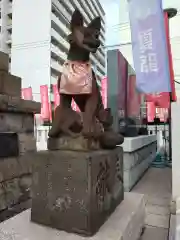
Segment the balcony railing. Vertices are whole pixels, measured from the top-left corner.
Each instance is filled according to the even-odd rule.
[[[53,69],[58,73],[60,73],[62,70],[62,66],[56,61],[52,59],[51,60],[51,68]]]
[[[7,35],[7,40],[10,41],[8,40],[12,40],[12,35],[10,34]]]
[[[52,1],[54,5],[54,7],[55,5],[58,10],[59,10],[60,14],[63,14],[67,20],[68,22],[69,23],[71,19],[71,14],[69,13],[68,12],[64,6],[65,5],[62,5],[58,0],[54,0]]]
[[[64,48],[67,49],[68,52],[69,44],[69,43],[61,37],[59,33],[56,33],[58,32],[53,29],[51,29],[51,36],[53,36],[59,44],[59,45],[63,45]]]
[[[12,27],[12,20],[8,19],[7,24],[7,29],[13,28]]]
[[[93,20],[94,16],[95,15],[95,16],[99,15],[96,10],[92,5],[91,1],[84,0],[80,0],[81,4],[82,2],[83,7],[86,11],[91,17]],[[102,30],[105,31],[105,24],[103,19],[102,22]],[[92,9],[93,11],[89,10]],[[95,14],[92,13],[94,12]]]
[[[9,2],[8,5],[8,12],[7,10],[8,15],[11,15],[12,13],[12,2]]]
[[[70,32],[68,28],[62,23],[58,17],[56,17],[54,13],[52,13],[51,18],[54,23],[66,34],[64,35],[68,35]]]
[[[57,57],[58,58],[60,59],[58,60],[65,61],[67,57],[67,54],[64,52],[63,52],[57,47],[52,44],[51,45],[51,50]]]

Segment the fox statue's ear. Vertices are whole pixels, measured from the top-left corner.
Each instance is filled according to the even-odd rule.
[[[72,16],[70,26],[72,32],[76,27],[84,26],[83,25],[83,17],[79,10],[77,9],[76,8]]]
[[[100,31],[101,27],[101,18],[99,17],[94,18],[89,24],[88,27],[94,29],[98,31]]]

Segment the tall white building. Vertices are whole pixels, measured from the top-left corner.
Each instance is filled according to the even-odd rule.
[[[0,30],[1,28],[0,35],[0,50],[9,54],[11,53],[12,34],[12,0],[1,0],[0,3]]]
[[[40,85],[55,83],[57,82],[57,77],[61,71],[63,62],[66,58],[69,45],[66,39],[69,32],[69,24],[73,12],[76,7],[80,10],[84,17],[85,24],[88,24],[95,16],[101,16],[102,22],[102,27],[100,37],[102,45],[105,45],[105,14],[98,0],[38,0],[24,1],[26,0],[13,0],[12,4],[11,13],[12,19],[11,30],[8,30],[8,24],[1,25],[6,27],[2,28],[4,37],[0,40],[4,50],[10,52],[10,46],[11,48],[11,73],[19,76],[23,79],[22,84],[23,87],[27,87],[32,86],[35,100],[40,101],[39,89],[40,91]],[[105,75],[105,52],[104,48],[100,48],[95,55],[90,56],[96,72],[99,79]],[[3,11],[2,22],[3,24],[3,19],[9,20],[7,16],[10,9],[5,11]],[[2,0],[4,7],[10,6],[9,0]],[[12,31],[12,38],[10,36]]]

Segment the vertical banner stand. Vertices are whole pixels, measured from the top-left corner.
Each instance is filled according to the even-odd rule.
[[[167,140],[168,140],[169,144],[169,155],[166,161],[166,166],[171,167],[172,165],[172,133],[171,126],[172,128],[171,110],[171,102],[177,101],[176,100],[175,85],[174,80],[174,76],[173,63],[172,59],[171,48],[169,32],[169,19],[175,17],[177,13],[177,10],[173,8],[168,8],[170,9],[165,9],[164,12],[165,25],[166,33],[167,44],[169,60],[170,75],[171,87],[171,91],[169,97],[170,97],[169,114],[168,122],[169,126],[169,136]]]

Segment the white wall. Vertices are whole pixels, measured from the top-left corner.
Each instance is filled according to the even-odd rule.
[[[177,198],[180,197],[180,100],[179,98],[177,103],[172,103],[172,172],[173,170],[172,179],[172,197],[175,202]]]
[[[13,4],[12,35],[12,39],[11,66],[11,73],[18,76],[22,77],[22,87],[27,87],[31,86],[34,92],[39,92],[40,85],[50,83],[50,43],[51,33],[50,35],[51,27],[51,0],[32,0],[28,1],[22,0],[13,0]],[[40,95],[35,94],[35,100],[40,102]]]

